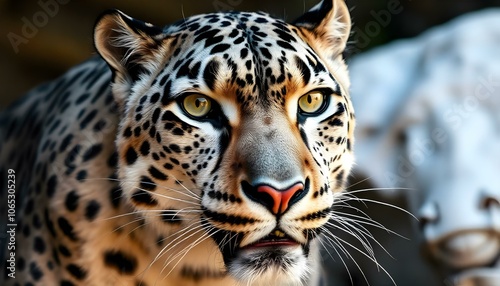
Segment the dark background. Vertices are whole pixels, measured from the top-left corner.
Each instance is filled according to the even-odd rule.
[[[70,67],[84,60],[94,53],[92,42],[92,30],[95,19],[103,10],[114,7],[122,10],[132,16],[159,25],[164,25],[190,15],[230,9],[235,10],[264,11],[281,18],[291,21],[303,12],[316,4],[317,0],[209,0],[205,1],[195,0],[151,0],[147,1],[119,0],[96,1],[58,0],[34,0],[30,1],[14,0],[0,0],[0,109],[5,106],[34,86],[44,81],[52,79],[61,74]],[[359,42],[351,46],[351,52],[358,53],[395,39],[415,36],[434,25],[439,24],[466,12],[493,6],[500,6],[500,0],[459,0],[455,1],[415,0],[347,0],[354,21],[353,29],[359,33],[351,38]],[[15,48],[12,42],[17,35],[26,39]],[[51,11],[58,11],[49,14],[45,12],[42,3],[51,7]],[[33,24],[36,30],[28,30],[26,22]],[[392,10],[389,17],[383,17]],[[396,11],[389,7],[397,7]]]

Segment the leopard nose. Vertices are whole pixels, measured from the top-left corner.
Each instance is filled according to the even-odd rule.
[[[302,199],[307,194],[309,186],[309,182],[307,179],[304,185],[302,182],[296,183],[289,187],[284,189],[279,189],[267,184],[252,185],[246,181],[242,181],[242,190],[248,198],[264,206],[275,215],[281,215],[287,211],[290,207]]]

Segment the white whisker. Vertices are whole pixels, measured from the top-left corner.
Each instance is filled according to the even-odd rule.
[[[346,256],[348,258],[352,261],[358,269],[362,275],[365,281],[369,286],[370,284],[364,272],[361,267],[354,258],[345,247],[340,243],[344,241],[340,239],[340,238],[332,234],[329,230],[325,229],[323,230],[332,237],[327,237],[327,239],[333,239],[336,243],[343,251],[343,252]],[[362,251],[360,252],[364,254]],[[351,282],[352,284],[352,279]]]

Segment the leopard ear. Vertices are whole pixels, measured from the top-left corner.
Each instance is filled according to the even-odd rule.
[[[324,0],[296,20],[293,24],[301,28],[305,35],[307,36],[310,43],[318,53],[323,55],[327,59],[332,60],[338,57],[344,51],[350,34],[351,24],[351,20],[347,6],[343,0]]]
[[[122,85],[125,89],[130,88],[131,84],[140,78],[141,74],[152,72],[152,69],[157,68],[154,64],[160,62],[156,58],[167,37],[160,28],[144,22],[134,19],[118,10],[111,10],[102,14],[96,23],[94,30],[94,43],[97,50],[101,56],[108,64],[114,72],[114,84]]]

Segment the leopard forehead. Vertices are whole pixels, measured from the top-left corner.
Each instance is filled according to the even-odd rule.
[[[306,42],[300,28],[271,17],[264,13],[232,12],[230,13],[217,13],[194,16],[166,28],[164,32],[172,36],[172,40],[169,44],[170,57],[152,85],[152,90],[159,90],[163,95],[162,101],[166,104],[185,92],[197,92],[205,94],[222,101],[228,100],[241,105],[242,110],[260,104],[266,105],[284,105],[287,96],[306,92],[308,87],[328,86],[335,88],[338,94],[340,89],[338,84],[322,60]]]

